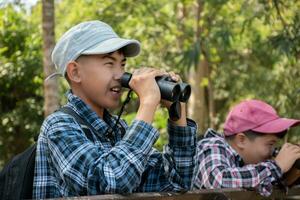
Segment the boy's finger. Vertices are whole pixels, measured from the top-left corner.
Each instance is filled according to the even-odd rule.
[[[178,82],[179,80],[178,75],[177,75],[173,72],[169,72],[169,76],[173,79],[171,80]]]
[[[164,71],[160,70],[156,70],[151,72],[152,76],[156,77],[159,76],[168,75],[168,73]]]

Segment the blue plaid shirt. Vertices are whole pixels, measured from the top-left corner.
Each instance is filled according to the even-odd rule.
[[[269,160],[256,164],[245,165],[240,155],[228,144],[223,136],[209,128],[203,139],[198,142],[197,147],[197,154],[196,159],[198,163],[195,172],[194,189],[201,189],[205,188],[209,189],[218,188],[256,188],[261,195],[266,196],[270,195],[272,191],[272,183],[279,181],[282,176],[281,170],[274,160]]]
[[[165,146],[163,154],[152,147],[159,136],[158,131],[149,124],[139,120],[134,120],[131,126],[127,126],[125,121],[121,120],[117,131],[115,131],[113,139],[105,135],[106,131],[115,124],[116,116],[112,116],[106,111],[103,120],[86,104],[79,98],[68,91],[68,103],[66,106],[70,107],[93,127],[98,133],[92,133],[93,141],[90,141],[86,136],[81,127],[72,116],[61,112],[56,112],[46,118],[41,128],[37,146],[33,188],[33,198],[37,199],[60,197],[103,194],[112,193],[148,192],[157,191],[180,191],[190,189],[194,166],[194,157],[196,149],[196,125],[192,120],[188,120],[188,125],[184,127],[175,126],[170,123],[168,124],[169,144]],[[122,139],[122,129],[125,134]]]

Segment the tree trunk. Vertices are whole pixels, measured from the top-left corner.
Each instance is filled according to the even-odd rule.
[[[192,67],[189,72],[189,81],[192,87],[192,93],[189,101],[188,110],[188,114],[191,118],[197,122],[198,126],[198,131],[202,135],[208,126],[207,121],[208,123],[208,109],[205,96],[205,86],[201,84],[207,73],[206,71],[208,63],[205,57],[201,57],[201,51],[200,53],[199,58],[200,62],[196,63],[194,68]],[[195,43],[199,42],[202,46],[201,39],[202,28],[200,24],[201,16],[203,8],[203,2],[200,0],[196,0],[196,19],[195,38]]]
[[[46,77],[55,72],[55,69],[53,64],[51,60],[51,53],[54,47],[55,43],[54,24],[55,24],[54,19],[54,0],[42,0],[42,18],[43,40],[43,64],[44,76]],[[59,107],[58,83],[56,78],[53,78],[46,81],[44,81],[44,115],[45,117],[52,113],[54,111]]]
[[[191,96],[189,100],[188,107],[188,111],[189,117],[193,119],[198,125],[198,132],[202,135],[207,127],[208,114],[207,116],[207,114],[208,110],[206,105],[205,94],[205,89],[203,85],[201,85],[201,83],[204,77],[205,73],[205,68],[202,66],[206,64],[202,60],[198,65],[197,67],[193,68],[190,69],[189,78],[189,82],[192,88],[192,91]]]
[[[209,64],[209,59],[207,53],[203,53],[206,64],[203,66],[206,67],[205,72],[206,72],[206,76],[208,81],[207,87],[208,97],[208,101],[209,123],[209,127],[215,129],[217,124],[216,117],[215,104],[214,97],[214,93],[213,86],[211,78],[211,67],[212,67],[210,63]]]

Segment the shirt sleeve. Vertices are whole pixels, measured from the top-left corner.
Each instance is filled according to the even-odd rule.
[[[127,193],[131,192],[137,187],[140,182],[141,176],[145,168],[153,145],[159,135],[156,129],[142,121],[133,121],[132,125],[127,130],[125,135],[121,141],[108,151],[104,149],[101,140],[94,143],[88,140],[78,124],[73,120],[64,120],[52,124],[47,131],[47,138],[50,152],[49,156],[59,176],[71,189],[76,194],[85,194],[89,195],[109,193]]]
[[[156,150],[153,150],[151,155],[149,158],[149,162],[146,170],[142,180],[143,185],[142,183],[140,191],[148,192],[153,191],[186,191],[190,189],[193,175],[193,171],[195,164],[194,156],[196,151],[196,132],[197,128],[195,122],[189,119],[186,127],[175,126],[170,121],[168,125],[169,140],[169,144],[164,147],[164,151],[165,152],[161,153]]]
[[[197,174],[202,176],[201,178],[202,182],[201,185],[205,187],[210,189],[215,188],[254,188],[258,190],[261,195],[267,196],[271,194],[272,190],[272,182],[278,180],[282,176],[282,172],[276,163],[272,160],[268,160],[255,165],[246,165],[242,167],[231,167],[229,159],[231,158],[225,155],[225,147],[218,147],[216,148],[208,148],[200,153],[202,153],[199,169],[201,173]]]

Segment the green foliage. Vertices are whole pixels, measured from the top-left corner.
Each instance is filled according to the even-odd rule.
[[[0,165],[13,155],[24,150],[33,140],[33,135],[38,133],[42,120],[42,107],[43,99],[41,91],[42,87],[41,70],[42,72],[41,55],[41,38],[36,27],[32,26],[28,20],[24,10],[17,12],[12,6],[8,6],[4,9],[0,10],[0,86],[0,135]]]
[[[167,142],[168,138],[167,129],[167,125],[168,113],[166,109],[162,109],[161,107],[155,114],[153,126],[159,131],[160,135],[159,139],[157,141],[154,146],[158,149],[161,150],[163,149],[163,147]]]

